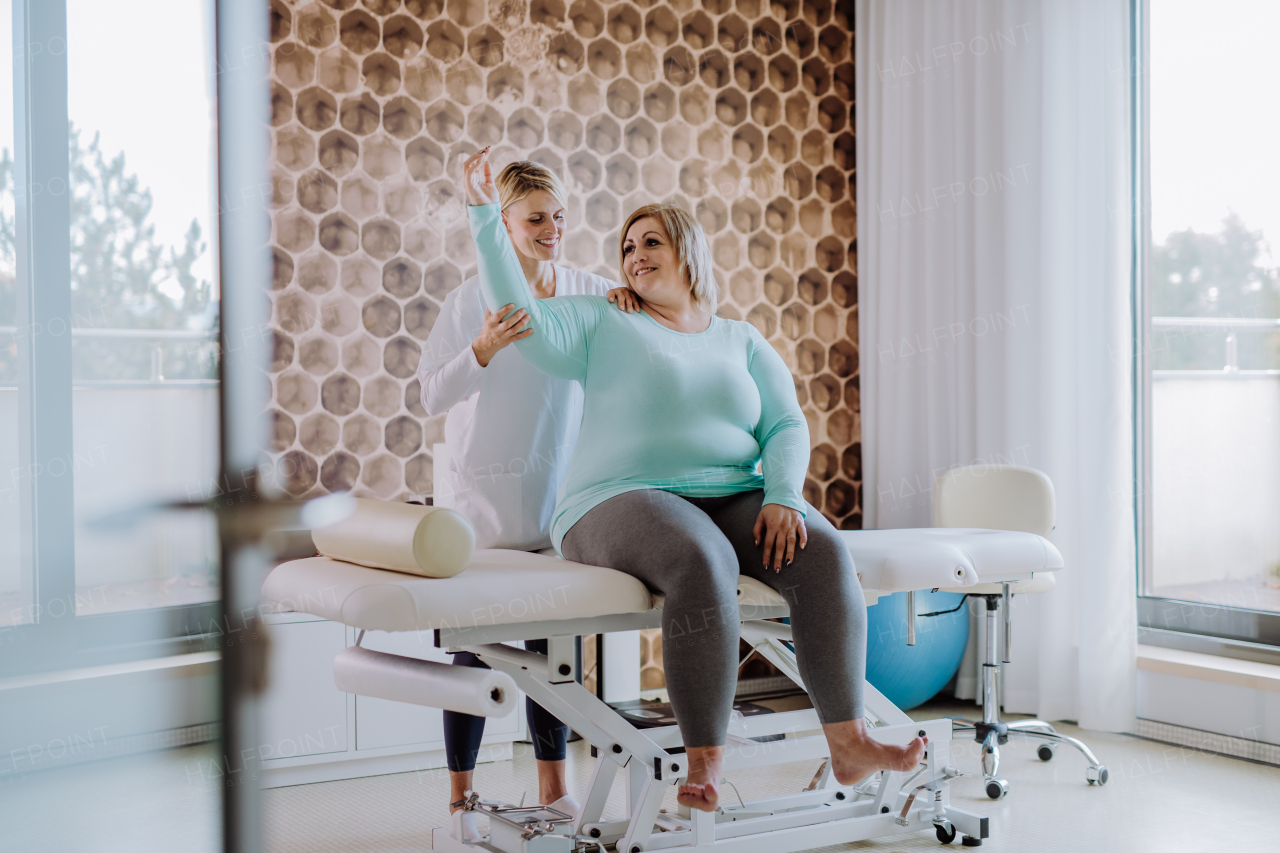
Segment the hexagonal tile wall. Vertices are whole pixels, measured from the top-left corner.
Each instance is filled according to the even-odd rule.
[[[482,146],[493,145],[495,166],[526,156],[557,171],[570,189],[570,227],[563,261],[617,279],[617,230],[625,215],[644,201],[673,201],[694,213],[708,232],[722,290],[721,316],[752,322],[788,362],[812,437],[805,497],[840,527],[860,527],[862,512],[857,330],[853,19],[853,0],[632,0],[271,0],[273,64],[271,130],[274,155],[274,347],[271,451],[286,489],[301,496],[348,488],[357,494],[402,500],[430,490],[433,443],[442,440],[443,419],[426,417],[417,400],[416,363],[445,296],[476,270],[457,180],[461,160]],[[661,677],[645,669],[649,687]]]

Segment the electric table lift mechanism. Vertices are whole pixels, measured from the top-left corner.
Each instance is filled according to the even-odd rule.
[[[489,834],[476,844],[453,840],[445,828],[433,831],[433,848],[454,853],[575,853],[615,846],[617,851],[691,850],[742,853],[786,853],[859,840],[930,831],[946,844],[960,835],[965,846],[979,846],[990,833],[988,818],[951,805],[947,782],[959,775],[951,758],[952,719],[915,722],[870,685],[866,685],[866,710],[873,738],[901,745],[922,734],[929,740],[920,766],[909,772],[879,772],[857,786],[841,786],[831,774],[828,748],[814,709],[750,716],[731,725],[724,762],[725,772],[806,760],[823,761],[806,789],[759,799],[730,798],[727,786],[716,812],[662,808],[665,794],[686,775],[686,760],[677,726],[638,729],[575,680],[574,637],[659,627],[663,602],[631,575],[533,553],[480,549],[460,575],[427,579],[316,556],[275,567],[264,584],[264,600],[279,610],[299,610],[369,631],[432,631],[438,648],[474,653],[493,670],[480,698],[505,715],[520,689],[592,744],[595,766],[579,820],[541,806],[526,808],[484,801],[473,792],[465,807],[488,816]],[[990,596],[988,662],[985,681],[986,722],[979,724],[988,782],[998,782],[998,745],[1017,732],[1040,738],[1047,749],[1064,740],[1082,749],[1090,762],[1089,782],[1105,782],[1106,772],[1079,742],[1057,735],[1047,723],[999,724],[995,716],[995,605],[1003,599],[1006,625],[1010,594],[1047,588],[1064,562],[1054,546],[1036,534],[1009,531],[933,528],[906,530],[842,531],[869,603],[898,590],[944,589]],[[457,675],[484,671],[388,655],[358,647],[359,641],[335,660],[335,677],[341,690],[444,707],[449,690],[434,689]],[[738,586],[742,638],[803,689],[787,624],[768,620],[789,615],[785,601],[763,583],[743,576]],[[605,817],[606,801],[618,783],[624,790],[625,815]],[[513,643],[547,638],[548,654],[528,652]],[[914,619],[908,619],[908,643],[914,642]]]

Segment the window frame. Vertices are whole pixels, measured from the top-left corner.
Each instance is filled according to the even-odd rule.
[[[220,602],[80,616],[76,614],[74,478],[73,459],[68,77],[66,0],[13,0],[14,144],[14,183],[16,226],[16,271],[20,469],[37,474],[19,478],[20,533],[30,545],[22,550],[24,585],[30,589],[28,622],[0,630],[0,678],[216,649]]]
[[[1260,652],[1280,651],[1280,614],[1150,595],[1144,591],[1153,547],[1152,512],[1152,382],[1153,327],[1149,258],[1152,247],[1151,214],[1150,131],[1150,53],[1149,0],[1130,0],[1131,192],[1134,213],[1131,218],[1131,294],[1133,350],[1134,498],[1137,612],[1140,642],[1183,647],[1190,645],[1216,654],[1253,659]]]

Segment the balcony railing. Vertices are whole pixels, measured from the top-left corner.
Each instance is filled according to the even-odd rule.
[[[217,343],[217,332],[209,330],[186,330],[152,329],[72,328],[70,332],[73,340],[123,340],[156,342],[151,351],[150,377],[146,379],[73,379],[75,387],[149,387],[162,385],[166,387],[212,387],[217,385],[217,379],[178,379],[166,378],[164,374],[164,352],[159,343],[188,342]],[[0,326],[0,339],[18,336],[18,326]]]
[[[1280,376],[1280,370],[1270,369],[1240,370],[1238,362],[1238,343],[1236,335],[1238,331],[1280,331],[1280,318],[1220,318],[1198,317],[1152,317],[1152,328],[1205,332],[1227,332],[1222,370],[1152,370],[1153,378],[1254,378]]]

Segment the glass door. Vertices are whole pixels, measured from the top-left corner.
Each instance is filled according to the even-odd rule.
[[[71,224],[72,457],[75,476],[76,614],[84,616],[206,604],[218,600],[216,523],[210,514],[154,515],[122,530],[93,522],[122,508],[177,496],[193,500],[208,496],[217,480],[218,444],[215,111],[212,7],[206,0],[128,0],[118,3],[66,0]]]
[[[30,558],[24,552],[24,539],[21,533],[23,504],[19,499],[22,470],[19,452],[19,406],[21,373],[18,361],[20,331],[18,327],[17,279],[14,114],[12,107],[14,52],[12,0],[0,0],[0,102],[5,108],[0,109],[0,627],[29,623],[33,594]]]
[[[256,618],[257,591],[268,560],[258,547],[260,521],[224,511],[262,497],[253,486],[265,434],[262,347],[253,335],[267,320],[269,222],[258,199],[268,180],[268,6],[257,0],[0,0],[0,786],[4,850],[257,851],[256,697],[265,686],[265,636]]]
[[[1146,454],[1145,540],[1140,612],[1147,627],[1280,645],[1280,205],[1280,164],[1273,152],[1280,121],[1273,106],[1280,98],[1280,69],[1269,59],[1271,38],[1280,28],[1280,6],[1266,0],[1225,0],[1210,7],[1192,0],[1151,0],[1146,6],[1148,59],[1136,93],[1145,110],[1148,231],[1143,241],[1146,288]]]

